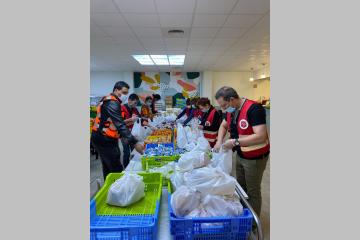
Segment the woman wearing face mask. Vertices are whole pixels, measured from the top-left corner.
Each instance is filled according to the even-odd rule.
[[[189,117],[192,110],[191,101],[189,97],[186,101],[186,106],[182,111],[177,117],[176,120],[180,119],[181,118],[185,115],[187,116],[185,117]]]
[[[201,119],[202,113],[196,106],[196,104],[199,99],[198,96],[197,98],[193,98],[190,102],[191,108],[190,106],[190,111],[189,111],[190,113],[186,120],[184,121],[183,125],[185,126],[195,117],[199,119]]]
[[[218,132],[221,122],[221,116],[219,112],[210,104],[210,100],[207,98],[201,98],[197,103],[199,110],[203,113],[199,127],[199,129],[202,129],[204,133],[204,136],[208,141],[211,147],[214,147],[216,143]]]
[[[145,118],[153,120],[154,115],[152,107],[153,102],[153,98],[151,96],[147,96],[145,100],[145,104],[142,105],[141,110],[141,115],[144,119]]]

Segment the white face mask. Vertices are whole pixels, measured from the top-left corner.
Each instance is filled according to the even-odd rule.
[[[120,99],[122,102],[123,103],[127,103],[128,95],[124,95],[122,94],[120,98]]]

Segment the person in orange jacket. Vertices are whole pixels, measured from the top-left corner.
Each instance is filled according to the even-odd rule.
[[[120,100],[122,95],[126,96],[130,87],[127,83],[120,81],[115,84],[112,93],[102,98],[97,108],[97,114],[92,131],[91,141],[101,158],[104,180],[108,174],[114,172],[122,172],[123,167],[120,161],[120,151],[118,143],[120,138],[128,144],[132,145],[139,153],[143,153],[144,148],[131,133],[126,125],[122,116],[121,107],[122,100]]]

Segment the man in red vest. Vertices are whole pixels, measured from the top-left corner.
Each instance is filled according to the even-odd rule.
[[[260,216],[262,199],[261,196],[261,180],[269,157],[270,147],[266,125],[266,113],[263,107],[255,102],[245,98],[241,98],[233,88],[224,86],[218,90],[215,97],[221,108],[226,110],[227,114],[226,119],[223,120],[218,133],[218,140],[214,148],[215,150],[219,150],[222,145],[226,149],[232,149],[237,154],[234,154],[236,165],[236,174],[237,180],[247,193],[249,197],[249,202],[257,214]],[[224,138],[228,130],[231,138],[224,142]]]

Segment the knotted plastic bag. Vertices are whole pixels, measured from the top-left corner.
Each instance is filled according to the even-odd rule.
[[[143,177],[136,174],[125,172],[125,174],[119,179],[114,182],[110,187],[108,191],[107,199],[107,203],[111,205],[119,206],[123,207],[128,206],[142,199],[145,195],[144,188],[145,190],[145,185],[143,181]]]

